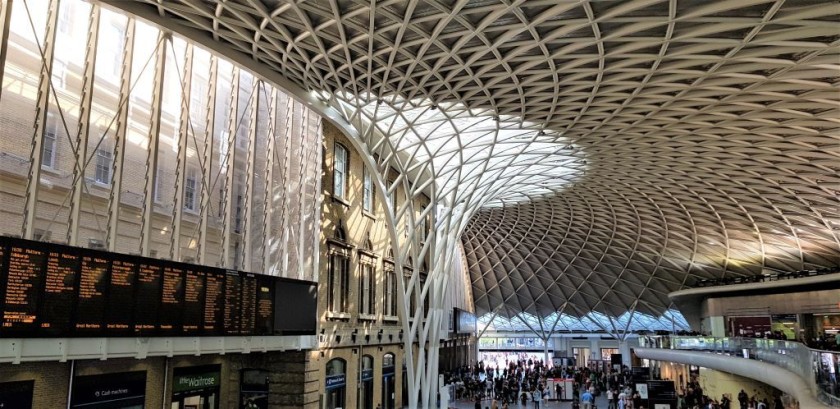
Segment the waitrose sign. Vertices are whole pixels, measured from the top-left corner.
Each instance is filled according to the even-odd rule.
[[[181,392],[202,389],[218,388],[220,381],[220,375],[218,371],[213,373],[209,373],[188,375],[183,375],[175,377],[173,387],[173,392]]]

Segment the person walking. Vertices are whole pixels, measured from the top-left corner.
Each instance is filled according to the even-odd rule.
[[[606,394],[606,395],[608,402],[608,409],[616,409],[615,396],[615,392],[612,388],[608,388]]]
[[[542,392],[538,389],[535,388],[531,393],[532,393],[532,397],[534,404],[534,409],[540,409],[540,404],[542,400]]]
[[[744,390],[742,389],[738,395],[737,398],[740,405],[740,409],[747,409],[748,400],[748,396]]]
[[[587,390],[586,389],[581,396],[582,409],[592,409],[592,406],[594,402],[594,395]]]

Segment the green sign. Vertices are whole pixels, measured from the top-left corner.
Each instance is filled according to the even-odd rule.
[[[220,372],[212,372],[214,373],[209,373],[177,376],[174,378],[173,393],[204,389],[214,389],[219,387],[220,383]]]

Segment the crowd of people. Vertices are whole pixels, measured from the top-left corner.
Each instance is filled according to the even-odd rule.
[[[537,409],[547,400],[560,400],[565,396],[561,382],[551,387],[548,380],[553,378],[572,379],[572,409],[594,409],[595,397],[603,394],[607,401],[607,409],[644,409],[642,396],[635,388],[630,370],[625,366],[619,371],[608,370],[604,371],[587,368],[549,368],[543,361],[524,355],[519,358],[508,355],[505,366],[487,365],[482,361],[473,366],[466,366],[444,374],[445,383],[455,385],[455,399],[473,401],[476,409],[507,409],[518,404],[524,407],[531,405]],[[748,395],[743,389],[734,401],[727,393],[718,400],[706,395],[703,389],[695,379],[680,387],[677,404],[679,409],[785,409],[781,399],[777,397],[771,401]]]

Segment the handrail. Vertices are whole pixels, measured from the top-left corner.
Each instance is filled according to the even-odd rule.
[[[639,340],[640,347],[704,351],[757,360],[775,365],[791,371],[801,377],[810,387],[812,395],[827,405],[840,408],[840,385],[837,379],[840,375],[840,353],[836,352],[812,349],[799,342],[773,339],[730,337],[719,337],[651,336],[641,336]]]

